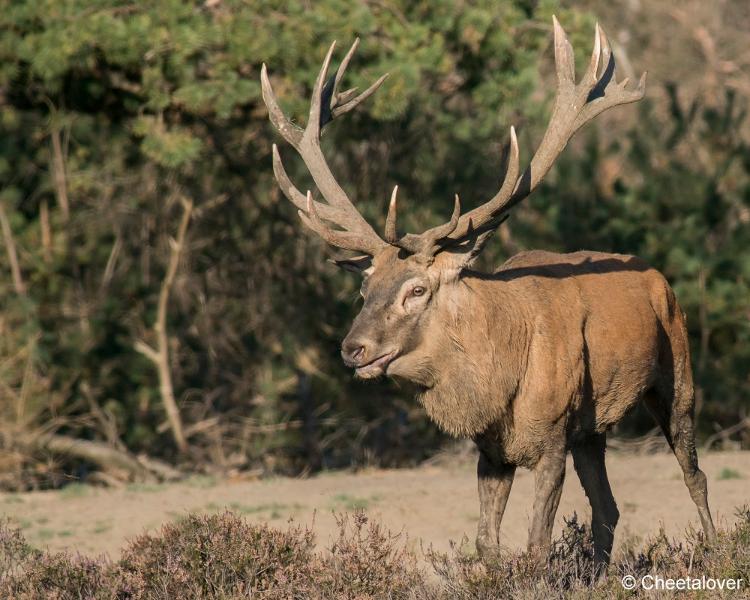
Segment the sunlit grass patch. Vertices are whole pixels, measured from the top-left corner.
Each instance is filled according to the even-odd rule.
[[[276,502],[266,503],[255,505],[248,505],[237,502],[231,502],[228,507],[234,511],[247,515],[253,515],[257,514],[262,516],[266,516],[271,519],[277,519],[282,517],[287,514],[301,510],[306,507],[299,503],[293,503],[289,504]]]
[[[718,480],[723,480],[742,479],[742,476],[740,472],[736,470],[731,468],[725,467],[719,473],[717,477]]]
[[[18,504],[26,502],[22,497],[17,494],[8,494],[3,496],[2,501],[7,504]]]
[[[361,510],[365,510],[370,508],[382,498],[378,495],[374,494],[368,497],[361,497],[352,495],[345,493],[339,493],[332,497],[330,507],[335,510],[346,510],[350,511]]]
[[[37,530],[34,535],[38,540],[43,541],[49,540],[55,537],[56,532],[54,530],[47,528],[42,528]]]
[[[71,483],[61,488],[59,492],[59,497],[67,499],[76,498],[85,496],[89,494],[91,490],[91,486],[85,484],[79,483]]]
[[[131,483],[126,488],[127,491],[133,493],[152,493],[157,492],[163,490],[166,486],[163,484],[132,483]]]
[[[112,524],[107,521],[97,521],[91,531],[92,534],[100,534],[108,532],[112,528]]]
[[[185,480],[185,485],[192,487],[201,489],[205,489],[210,488],[215,486],[217,482],[216,478],[212,476],[200,475],[195,475],[197,476],[192,476]]]

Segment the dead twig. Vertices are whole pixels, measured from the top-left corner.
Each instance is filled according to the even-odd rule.
[[[49,215],[49,209],[47,199],[42,199],[40,206],[40,219],[41,237],[44,261],[48,264],[51,262],[52,236]]]
[[[169,346],[167,332],[167,321],[168,301],[184,246],[187,231],[193,210],[193,205],[192,201],[181,196],[180,200],[183,210],[176,238],[170,238],[170,255],[166,274],[162,283],[158,301],[157,317],[153,327],[157,342],[156,349],[141,340],[137,340],[134,345],[135,350],[141,353],[154,363],[157,369],[160,386],[161,397],[176,446],[181,453],[185,453],[188,447],[182,421],[174,394],[169,355]]]
[[[4,202],[0,199],[0,226],[2,233],[10,267],[15,292],[20,296],[25,296],[26,290],[22,276],[18,259],[15,243],[7,214],[5,208]]]
[[[53,184],[58,204],[61,210],[64,222],[68,222],[70,215],[70,205],[67,190],[67,178],[65,168],[65,154],[60,134],[61,130],[58,121],[59,114],[57,109],[50,99],[46,99],[48,105],[50,110],[50,137],[52,150],[51,165]]]

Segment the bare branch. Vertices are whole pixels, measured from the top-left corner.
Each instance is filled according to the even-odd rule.
[[[134,349],[145,356],[150,360],[155,363],[159,364],[159,355],[157,351],[152,348],[152,347],[141,340],[137,340],[134,344]]]
[[[58,203],[61,209],[64,221],[68,221],[70,214],[70,208],[67,190],[67,181],[65,169],[65,161],[61,141],[59,128],[54,125],[50,133],[52,149],[52,164],[53,182]]]
[[[17,254],[15,243],[3,200],[0,198],[0,228],[2,232],[12,276],[14,288],[15,292],[20,296],[25,296],[26,290],[22,276]]]
[[[49,217],[49,211],[47,199],[42,199],[40,206],[40,220],[41,236],[44,262],[49,263],[51,260],[51,256],[52,238]]]
[[[134,348],[153,362],[156,366],[160,384],[160,392],[162,401],[175,442],[180,452],[186,452],[188,447],[182,421],[174,394],[169,355],[169,343],[167,333],[167,322],[168,302],[184,246],[187,230],[193,210],[193,201],[180,196],[180,201],[183,211],[178,228],[177,238],[170,240],[170,253],[167,271],[161,286],[157,307],[157,316],[153,327],[158,345],[156,349],[140,340],[134,342]]]

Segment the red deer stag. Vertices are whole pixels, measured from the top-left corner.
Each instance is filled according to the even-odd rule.
[[[359,41],[355,41],[335,75],[326,80],[335,44],[331,44],[314,87],[306,129],[295,126],[278,107],[264,64],[261,75],[263,97],[273,125],[301,156],[326,203],[301,193],[288,178],[275,145],[273,149],[273,168],[282,191],[298,209],[302,222],[333,246],[365,255],[336,263],[363,274],[363,305],[342,345],[343,360],[361,379],[387,375],[416,383],[419,401],[436,424],[451,435],[471,437],[479,448],[478,483],[480,506],[477,547],[482,554],[498,548],[499,529],[517,465],[534,470],[535,496],[528,545],[537,551],[548,547],[564,480],[567,450],[572,452],[575,469],[591,504],[596,566],[602,569],[608,562],[619,514],[605,470],[605,435],[641,399],[661,427],[678,461],[708,540],[716,536],[708,506],[706,477],[698,466],[694,438],[694,397],[685,318],[665,277],[636,257],[585,251],[565,255],[536,250],[515,255],[493,274],[470,270],[472,263],[512,207],[531,194],[576,131],[606,109],[642,99],[645,88],[645,72],[634,91],[615,79],[615,60],[603,31],[597,25],[592,58],[579,84],[575,83],[573,49],[557,20],[553,19],[557,88],[550,124],[527,169],[520,173],[517,137],[511,127],[508,167],[500,190],[487,202],[462,215],[457,195],[450,221],[418,235],[397,231],[397,189],[393,189],[382,239],[360,215],[330,171],[320,147],[321,128],[333,119],[350,111],[375,92],[385,75],[358,96],[355,89],[339,92],[339,85]]]

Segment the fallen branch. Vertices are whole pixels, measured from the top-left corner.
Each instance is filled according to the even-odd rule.
[[[141,482],[172,481],[182,479],[182,474],[178,471],[165,463],[151,458],[146,459],[134,456],[126,451],[121,451],[99,442],[84,440],[57,434],[34,434],[22,433],[9,436],[10,442],[28,450],[47,451],[61,455],[80,459],[94,464],[106,471],[113,471],[123,473],[131,480]]]
[[[607,448],[621,452],[643,455],[669,451],[669,446],[664,436],[659,428],[654,428],[642,437],[628,439],[620,438],[607,438]]]
[[[704,444],[704,449],[709,450],[718,440],[725,441],[733,435],[745,430],[750,430],[750,417],[746,417],[734,425],[717,432],[714,434],[708,437]]]

